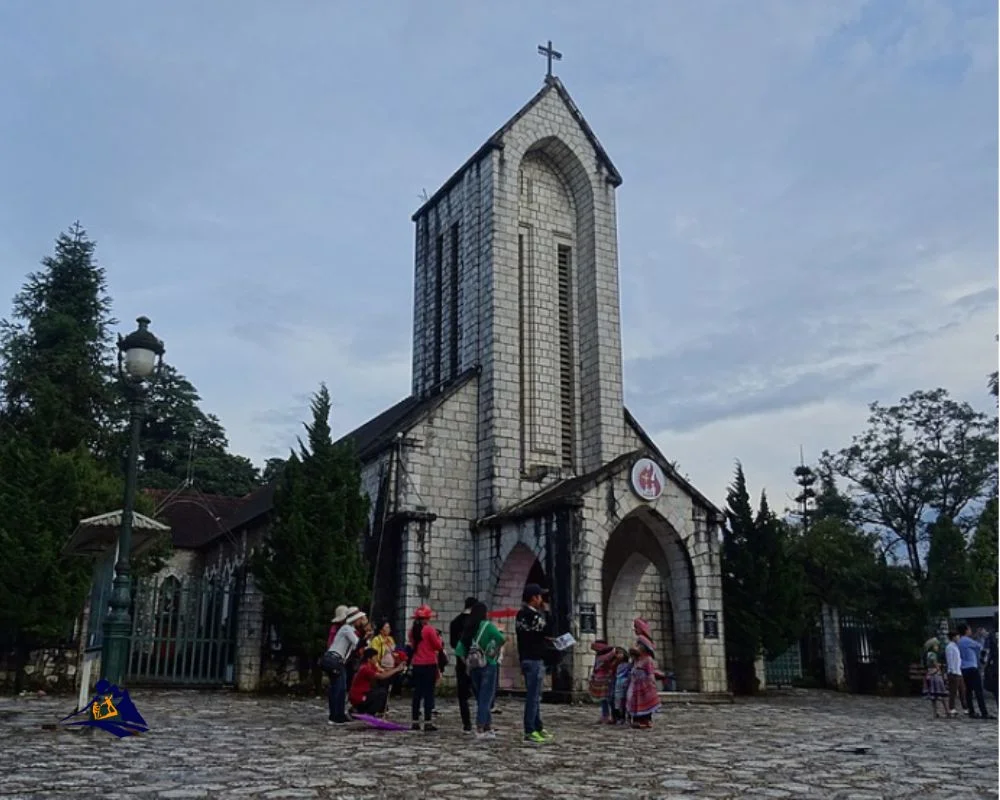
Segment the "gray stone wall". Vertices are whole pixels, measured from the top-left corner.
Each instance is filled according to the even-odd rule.
[[[432,205],[422,209],[415,219],[415,265],[412,387],[414,395],[423,396],[443,382],[482,361],[483,338],[489,336],[489,310],[492,302],[488,284],[492,215],[492,180],[491,157],[488,153],[480,162],[469,165],[450,189],[442,194]],[[452,370],[453,293],[456,287],[458,308],[457,369]],[[458,257],[458,283],[454,285],[452,265],[456,253]],[[452,229],[458,225],[458,249],[454,249]],[[439,252],[442,259],[440,283],[437,263]],[[440,330],[437,323],[438,302],[441,310]]]
[[[469,526],[476,513],[476,470],[477,380],[471,379],[407,433],[407,445],[404,449],[401,507],[411,510],[425,510],[436,515],[434,523],[410,522],[404,539],[403,621],[408,622],[417,606],[426,602],[435,610],[439,627],[445,630],[452,617],[462,611],[464,600],[475,588],[473,544]]]
[[[72,693],[76,687],[79,656],[79,651],[74,648],[51,648],[37,650],[30,653],[24,671],[22,690],[33,691],[42,690],[50,692]],[[0,694],[12,692],[15,686],[16,668],[12,660],[2,659],[0,663]]]

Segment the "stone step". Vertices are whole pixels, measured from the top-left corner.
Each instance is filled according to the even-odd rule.
[[[661,704],[693,704],[706,705],[729,704],[734,702],[732,693],[722,692],[659,692]]]

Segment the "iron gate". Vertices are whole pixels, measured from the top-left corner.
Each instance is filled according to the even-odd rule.
[[[133,622],[126,675],[130,685],[221,686],[235,683],[238,601],[242,580],[240,576],[228,575],[211,578],[150,577],[137,580],[133,593]]]

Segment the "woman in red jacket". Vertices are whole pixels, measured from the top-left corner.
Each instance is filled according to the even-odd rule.
[[[437,727],[432,722],[435,686],[438,678],[438,655],[443,649],[443,642],[437,630],[428,624],[433,616],[432,610],[427,604],[419,606],[414,614],[414,621],[409,637],[413,653],[411,664],[411,672],[413,689],[412,712],[412,730],[421,730],[420,709],[422,702],[424,709],[424,719],[423,730],[429,732],[436,731]]]

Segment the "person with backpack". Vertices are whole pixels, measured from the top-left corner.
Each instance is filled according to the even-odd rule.
[[[457,685],[456,689],[457,697],[464,733],[472,733],[472,727],[469,700],[472,689],[467,667],[464,658],[456,653],[455,673]],[[471,610],[479,601],[474,597],[469,597],[465,599],[464,609],[452,621],[450,625],[450,645],[453,651],[457,651],[465,631]]]
[[[496,679],[500,652],[505,640],[503,633],[487,617],[487,606],[478,601],[470,611],[464,632],[456,649],[456,655],[465,662],[477,701],[476,728],[477,739],[494,739],[496,735],[491,726],[491,709],[495,693]]]
[[[433,721],[435,687],[438,679],[444,646],[440,635],[436,629],[428,623],[433,618],[433,611],[428,605],[424,604],[416,609],[409,637],[412,650],[411,673],[413,691],[412,708],[412,730],[417,731],[421,730],[420,711],[422,704],[424,711],[423,730],[429,733],[438,730]]]

